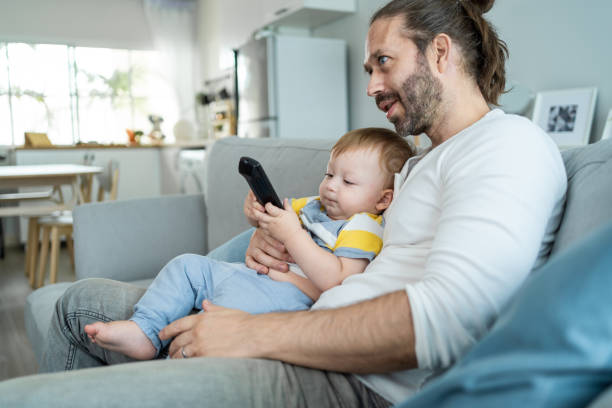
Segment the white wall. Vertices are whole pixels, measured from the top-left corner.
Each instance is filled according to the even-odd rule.
[[[259,22],[263,21],[262,0],[199,0],[198,33],[198,38],[200,50],[200,57],[201,77],[205,79],[216,78],[223,73],[224,68],[231,68],[233,64],[232,50],[245,43],[256,29],[261,27]]]
[[[498,0],[487,16],[497,28],[500,35],[508,44],[510,56],[507,66],[507,78],[518,82],[534,91],[591,86],[598,86],[599,94],[592,131],[591,142],[600,139],[608,110],[612,108],[612,54],[609,42],[612,37],[612,25],[609,20],[612,15],[612,0],[591,0],[587,2],[576,0]],[[347,41],[349,48],[350,127],[355,128],[367,126],[389,126],[384,116],[365,93],[368,78],[363,72],[364,41],[366,36],[369,18],[376,9],[386,4],[387,0],[358,0],[358,10],[355,14],[314,30],[315,36],[342,38]]]
[[[365,40],[369,25],[369,19],[375,10],[387,3],[387,0],[358,0],[356,13],[343,18],[335,22],[313,30],[313,35],[319,37],[341,38],[347,42],[348,50],[349,108],[349,128],[351,129],[374,126],[392,127],[386,119],[384,114],[377,109],[372,99],[366,95],[366,90],[368,78],[363,68],[365,45]]]
[[[609,20],[612,15],[612,1],[608,0],[498,0],[490,13],[490,18],[501,36],[509,45],[510,57],[507,66],[508,77],[521,83],[534,91],[592,86],[598,87],[599,91],[591,137],[591,141],[599,140],[602,134],[607,113],[612,107],[612,55],[610,41],[612,37],[612,25]]]
[[[141,0],[0,0],[0,41],[14,41],[70,44],[74,45],[96,47],[138,49],[152,49],[153,47]]]

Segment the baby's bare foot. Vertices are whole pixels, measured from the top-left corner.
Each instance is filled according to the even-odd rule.
[[[114,321],[108,323],[98,322],[85,326],[84,330],[92,342],[106,349],[119,352],[137,360],[148,360],[154,358],[156,354],[156,349],[148,338],[136,323],[132,321]]]

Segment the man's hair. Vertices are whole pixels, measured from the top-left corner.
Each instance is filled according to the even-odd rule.
[[[393,0],[373,14],[370,25],[379,19],[400,16],[404,16],[404,28],[409,36],[415,43],[419,50],[423,54],[436,35],[444,33],[450,36],[459,46],[463,59],[463,66],[466,73],[476,81],[482,94],[487,102],[491,104],[497,104],[499,95],[504,92],[505,82],[505,61],[508,56],[508,50],[505,42],[499,38],[494,28],[482,15],[492,8],[494,0]]]
[[[409,142],[390,129],[370,127],[371,128],[363,128],[350,131],[341,137],[333,147],[331,152],[332,158],[343,153],[360,149],[369,149],[373,152],[379,153],[379,163],[381,168],[386,174],[385,188],[393,188],[394,174],[400,171],[407,160],[415,154]]]

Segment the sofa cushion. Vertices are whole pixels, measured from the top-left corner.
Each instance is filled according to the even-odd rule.
[[[590,408],[608,408],[612,407],[612,384],[611,386],[607,388],[607,390],[598,396],[595,401],[594,401],[587,407]]]
[[[240,157],[249,156],[260,162],[280,198],[300,197],[318,195],[318,186],[323,177],[329,157],[329,151],[336,140],[322,139],[314,140],[260,139],[243,139],[234,137],[220,140],[214,143],[207,157],[205,196],[207,214],[214,215],[207,218],[208,249],[212,250],[234,236],[250,227],[243,214],[243,203],[248,190],[248,184],[238,172],[238,162]],[[301,169],[298,175],[294,169]]]
[[[169,260],[183,253],[205,254],[207,250],[204,227],[206,216],[205,203],[202,194],[196,195],[181,195],[85,204],[77,206],[73,211],[74,223],[74,242],[76,278],[102,277],[127,282],[143,279],[153,278]]]
[[[612,348],[609,343],[612,336],[612,320],[609,316],[612,309],[612,298],[609,293],[612,285],[612,222],[570,248],[555,256],[537,273],[530,276],[488,334],[470,350],[468,354],[446,373],[433,381],[401,408],[420,407],[435,407],[472,408],[505,406],[562,407],[583,407],[603,391],[612,381]]]
[[[583,147],[569,150],[562,152],[568,179],[568,186],[566,204],[563,218],[553,246],[551,254],[561,251],[596,228],[612,220],[612,139],[608,139]]]

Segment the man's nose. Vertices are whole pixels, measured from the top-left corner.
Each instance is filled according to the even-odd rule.
[[[379,73],[373,72],[370,75],[369,81],[367,87],[367,95],[371,97],[375,97],[379,93],[383,92],[384,86],[382,77]]]

